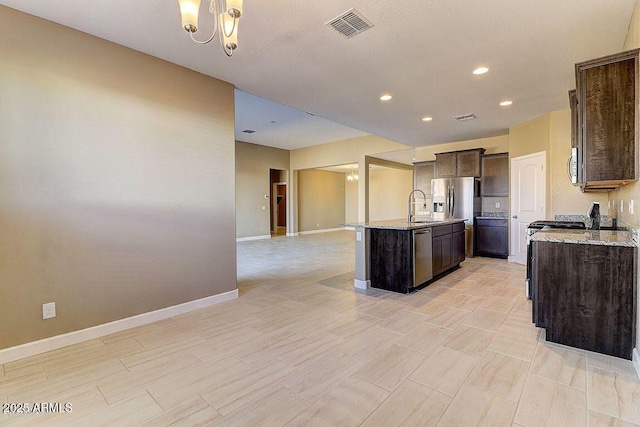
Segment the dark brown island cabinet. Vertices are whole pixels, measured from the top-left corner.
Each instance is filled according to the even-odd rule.
[[[608,191],[637,180],[638,176],[636,163],[638,147],[638,62],[640,50],[636,49],[576,64],[576,81],[577,89],[574,96],[570,91],[570,104],[572,108],[572,147],[577,147],[577,180],[583,191]]]
[[[441,153],[436,153],[436,165],[435,172],[436,178],[474,177],[480,178],[482,172],[481,157],[485,151],[482,147],[477,149],[473,149],[453,152]]]
[[[475,223],[475,255],[507,259],[509,255],[508,226],[508,218],[476,218]]]
[[[532,241],[532,280],[533,320],[537,327],[545,328],[547,341],[553,342],[631,360],[635,341],[636,287],[634,268],[638,251],[633,247]]]
[[[411,290],[436,280],[457,268],[465,258],[464,222],[430,227],[432,231],[432,266],[433,278],[425,283],[414,283],[414,271],[415,267],[413,258],[414,236],[413,230],[403,230],[376,228],[370,229],[370,278],[372,287],[397,292],[406,293]]]

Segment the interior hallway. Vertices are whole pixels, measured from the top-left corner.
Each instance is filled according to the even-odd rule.
[[[234,301],[1,366],[0,373],[0,402],[72,402],[74,411],[65,414],[0,416],[0,425],[148,425],[152,426],[173,425],[356,425],[375,426],[408,425],[473,426],[477,425],[570,426],[640,424],[640,383],[629,362],[545,343],[530,320],[530,304],[523,295],[524,267],[496,259],[478,258],[467,259],[459,270],[420,291],[406,295],[374,290],[356,292],[353,288],[353,233],[345,231],[238,243],[238,284],[241,297]]]

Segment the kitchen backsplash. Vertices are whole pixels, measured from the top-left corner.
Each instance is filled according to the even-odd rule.
[[[482,197],[482,211],[483,215],[492,213],[493,212],[499,212],[508,213],[509,209],[509,197]],[[485,216],[491,216],[487,215]]]

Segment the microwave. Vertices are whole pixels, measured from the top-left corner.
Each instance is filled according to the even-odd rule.
[[[567,162],[567,172],[570,180],[573,185],[578,185],[578,157],[577,148],[574,146],[571,150],[571,155]]]

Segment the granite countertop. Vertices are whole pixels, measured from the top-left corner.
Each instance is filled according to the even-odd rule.
[[[531,236],[531,241],[554,242],[561,243],[584,244],[618,246],[635,247],[638,243],[634,240],[632,231],[584,230],[556,229],[542,229]]]
[[[428,222],[414,222],[408,223],[405,219],[401,219],[377,221],[361,222],[340,224],[341,226],[350,227],[358,227],[382,229],[411,230],[431,227],[435,226],[465,222],[465,219],[449,218],[451,219],[439,220],[424,219]]]

